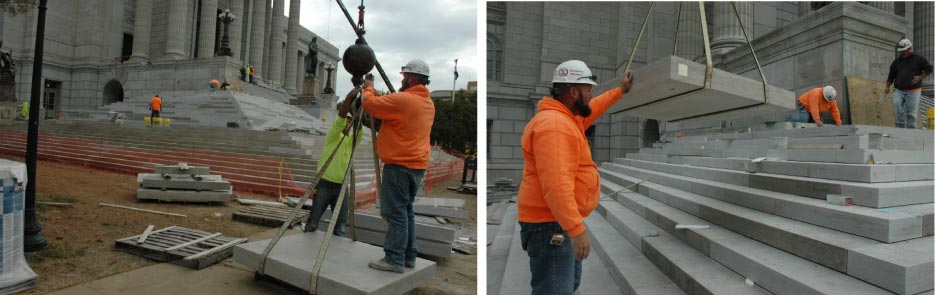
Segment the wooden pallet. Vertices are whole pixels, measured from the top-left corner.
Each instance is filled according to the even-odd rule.
[[[278,207],[262,205],[254,205],[243,210],[233,213],[232,218],[235,220],[266,226],[270,226],[274,227],[281,226],[286,220],[293,209],[288,207]],[[300,210],[291,222],[289,226],[297,224],[307,219],[309,215],[309,210]]]
[[[234,246],[247,241],[246,238],[225,237],[220,233],[214,233],[177,226],[172,226],[153,231],[148,230],[143,234],[115,240],[115,249],[162,262],[168,262],[196,269],[202,269],[226,258],[232,255]],[[142,236],[146,237],[141,243],[140,241]]]

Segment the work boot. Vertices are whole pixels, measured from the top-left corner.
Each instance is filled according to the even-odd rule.
[[[412,269],[415,268],[415,261],[406,261],[405,263],[405,267],[408,268]]]
[[[387,262],[383,259],[380,259],[372,261],[368,264],[369,267],[377,270],[386,271],[390,272],[403,273],[403,268],[399,266],[393,265]]]

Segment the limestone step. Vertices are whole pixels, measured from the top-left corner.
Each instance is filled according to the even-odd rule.
[[[694,248],[695,252],[710,258],[769,292],[777,295],[792,294],[893,294],[885,290],[834,270],[827,268],[720,227],[703,221],[679,210],[661,210],[665,205],[647,198],[637,199],[642,206],[629,209],[618,204],[608,203],[608,216],[630,213],[634,213],[659,226],[661,245],[665,242],[676,244],[672,241],[682,241],[681,247],[689,249],[669,248],[669,255],[683,255]],[[710,225],[703,229],[674,229],[675,224]],[[615,224],[630,232],[632,221],[628,223],[622,221]],[[652,241],[657,238],[644,238],[644,247],[653,247]],[[690,267],[680,263],[676,263],[681,267]],[[632,198],[634,194],[629,194],[627,198]]]
[[[681,232],[671,232],[675,224],[661,216],[668,214],[685,213],[693,216],[692,220],[699,222],[690,224],[713,224],[834,270],[867,280],[892,291],[905,290],[911,286],[926,286],[931,290],[932,278],[925,279],[917,274],[933,269],[933,244],[923,245],[919,241],[935,241],[931,236],[890,244],[880,242],[750,209],[648,182],[640,184],[641,193],[627,191],[616,195],[618,201],[641,215],[657,216],[652,222],[676,235]],[[878,281],[873,278],[893,278],[887,281]],[[858,255],[867,259],[855,260]],[[639,181],[625,176],[630,181]],[[606,179],[601,182],[611,182]]]
[[[842,206],[830,204],[825,201],[751,188],[630,167],[612,163],[604,163],[599,170],[601,177],[621,185],[629,185],[635,181],[649,179],[650,182],[768,213],[880,241],[890,243],[933,235],[933,209],[931,205],[913,205],[882,209],[876,209],[858,206]]]
[[[488,295],[496,295],[500,292],[510,251],[514,236],[514,227],[518,227],[516,219],[517,214],[516,205],[512,203],[503,203],[505,207],[504,213],[502,221],[498,227],[487,225],[488,236],[492,236],[488,233],[493,233],[493,238],[488,238],[487,254],[486,258],[477,257],[479,259],[487,259],[487,284],[486,289]]]
[[[523,250],[520,235],[520,225],[515,225],[513,231],[512,241],[510,246],[508,259],[499,293],[492,293],[503,295],[515,295],[530,294],[532,290],[530,285],[531,277],[528,254]],[[582,261],[582,273],[580,286],[576,293],[583,294],[624,294],[618,287],[609,273],[607,267],[601,260],[596,257],[590,257]]]
[[[638,153],[677,156],[697,156],[727,158],[756,158],[765,157],[791,161],[844,163],[855,164],[880,163],[915,164],[930,164],[935,163],[935,157],[931,152],[923,151],[848,149],[780,149],[746,148],[708,149],[697,147],[673,147],[671,148],[641,148]]]
[[[834,163],[766,160],[756,163],[747,158],[722,158],[691,156],[674,156],[633,153],[628,153],[625,158],[637,160],[677,164],[751,172],[757,172],[824,179],[867,183],[894,182],[924,180],[935,180],[935,170],[931,164],[850,164]]]
[[[871,134],[884,134],[898,138],[908,138],[921,139],[926,143],[935,142],[935,133],[929,130],[896,128],[864,125],[845,125],[841,126],[826,126],[818,128],[781,128],[769,130],[755,130],[751,131],[743,130],[739,132],[731,133],[726,132],[717,134],[693,136],[688,136],[680,138],[670,138],[669,140],[675,142],[708,140],[722,140],[755,139],[783,137],[790,138],[821,137],[845,136]]]
[[[732,170],[682,165],[618,158],[613,161],[623,165],[672,174],[714,181],[784,193],[824,200],[828,194],[835,194],[853,197],[854,204],[874,208],[882,208],[917,204],[932,203],[935,192],[935,185],[930,181],[911,181],[907,182],[866,184],[804,177],[764,173],[751,173]]]
[[[684,291],[637,249],[632,245],[600,214],[594,212],[584,221],[590,236],[593,251],[588,259],[599,259],[606,265],[611,276],[620,290],[624,290],[623,294],[692,294],[691,291]]]

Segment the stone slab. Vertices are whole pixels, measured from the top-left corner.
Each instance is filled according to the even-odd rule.
[[[185,174],[206,175],[210,175],[210,168],[206,166],[189,166],[189,169],[185,170],[179,169],[178,165],[157,165],[155,168],[155,174]]]
[[[143,188],[138,188],[137,193],[137,199],[144,200],[174,201],[185,202],[226,202],[230,201],[231,195],[231,191],[199,191],[177,190],[166,190]]]
[[[505,212],[503,219],[503,223],[498,227],[487,226],[488,231],[496,231],[494,239],[488,239],[488,243],[492,243],[487,249],[487,284],[486,288],[488,294],[494,295],[499,293],[502,285],[509,253],[514,233],[514,227],[517,226],[516,217],[517,213],[515,204],[509,204],[508,208]]]
[[[406,268],[404,273],[400,274],[370,269],[367,265],[370,261],[382,258],[384,254],[382,248],[338,237],[333,237],[319,275],[318,293],[331,294],[403,294],[431,280],[435,272],[435,262],[418,258],[414,269]],[[324,234],[316,232],[282,237],[267,259],[265,270],[265,274],[299,288],[308,290],[312,271]],[[233,261],[252,269],[258,269],[261,254],[270,241],[262,240],[236,246],[234,250]]]
[[[925,237],[892,244],[878,244],[861,247],[851,251],[848,256],[849,267],[847,274],[885,288],[898,294],[916,294],[933,289],[933,277],[935,277],[935,265],[933,265],[933,254],[935,254],[935,239],[931,237]]]
[[[450,241],[447,243],[421,239],[416,238],[416,242],[417,252],[421,254],[429,255],[437,257],[446,257],[450,255],[452,250],[452,245]],[[358,241],[381,247],[382,248],[386,235],[384,231],[374,231],[366,229],[358,228],[356,233]],[[323,227],[319,227],[319,232],[324,232],[328,228]]]
[[[207,178],[207,177],[200,181],[192,178],[190,176],[182,177],[175,177],[167,180],[157,175],[149,177],[142,177],[140,185],[145,188],[177,190],[220,191],[231,191],[231,185],[229,181],[221,180],[221,177],[217,175],[207,175],[214,177]]]
[[[419,197],[414,201],[414,205],[422,205],[442,207],[450,207],[459,208],[464,206],[464,200],[460,199],[441,198],[425,197]]]
[[[469,219],[469,213],[463,210],[427,205],[413,205],[413,209],[416,214],[428,216],[436,216],[448,218],[463,219]]]
[[[794,107],[794,96],[792,92],[773,86],[769,87],[770,97],[769,104],[762,107],[748,108],[764,102],[762,83],[715,68],[711,78],[711,89],[704,89],[705,66],[688,60],[673,56],[668,56],[633,71],[635,75],[648,80],[634,85],[627,95],[627,99],[617,103],[608,110],[610,114],[621,112],[642,117],[668,121],[673,121],[714,115],[720,120],[739,115],[750,116],[759,112],[791,111]],[[741,112],[728,112],[741,108],[746,108]],[[602,84],[599,88],[611,88]]]

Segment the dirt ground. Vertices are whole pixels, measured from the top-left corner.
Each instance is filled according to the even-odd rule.
[[[43,233],[48,240],[48,247],[36,253],[27,253],[26,258],[31,268],[38,274],[37,287],[26,294],[41,294],[159,263],[148,259],[113,250],[115,239],[141,234],[150,223],[157,229],[173,225],[183,226],[213,232],[222,232],[225,236],[244,237],[270,230],[271,228],[231,220],[232,213],[247,207],[233,201],[222,205],[137,202],[135,194],[137,186],[135,176],[114,173],[58,163],[40,161],[37,170],[37,201],[76,203],[73,207],[55,207],[38,204],[37,210]],[[435,279],[416,289],[412,294],[477,294],[477,256],[456,253],[438,261]],[[471,220],[451,221],[459,226],[458,235],[476,240],[476,196],[459,194],[446,190],[445,186],[457,186],[461,183],[454,179],[446,183],[441,183],[427,196],[443,198],[457,198],[466,200],[464,209],[473,212]],[[99,207],[97,203],[109,203],[187,215],[187,218],[160,215],[107,207]],[[234,192],[239,195],[265,199],[270,198]],[[5,156],[0,157],[17,161],[24,158]]]

